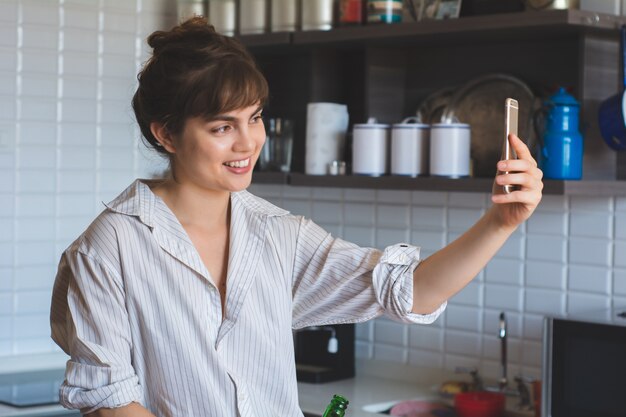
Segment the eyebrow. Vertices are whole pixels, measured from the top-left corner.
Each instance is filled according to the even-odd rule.
[[[207,122],[220,121],[234,121],[238,118],[232,116],[226,115],[217,115],[213,117],[212,117],[207,120]],[[252,114],[251,113],[252,116],[258,113],[263,110],[263,106],[258,106]]]

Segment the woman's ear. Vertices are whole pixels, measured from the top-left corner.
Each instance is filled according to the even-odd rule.
[[[169,131],[165,126],[165,125],[159,122],[152,122],[150,125],[150,129],[152,134],[163,148],[170,154],[176,153],[176,151],[173,138]]]

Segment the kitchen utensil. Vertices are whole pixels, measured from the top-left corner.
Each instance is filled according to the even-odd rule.
[[[430,168],[430,175],[454,178],[466,177],[470,175],[470,152],[471,134],[469,125],[462,123],[440,123],[431,125],[430,156],[429,160]]]
[[[371,119],[366,123],[353,125],[353,148],[352,173],[359,175],[379,176],[387,174],[388,168],[389,127],[389,124],[384,124],[376,123],[375,119]]]
[[[582,176],[583,146],[583,138],[578,129],[580,105],[564,88],[560,88],[557,92],[546,100],[542,114],[545,114],[544,126],[539,133],[541,145],[538,157],[538,163],[544,174],[544,178],[553,179],[579,180]]]
[[[600,104],[598,116],[599,126],[602,137],[609,147],[615,150],[626,150],[626,70],[625,65],[626,61],[626,24],[620,29],[620,66],[622,78],[622,92],[607,99]]]
[[[473,175],[477,177],[492,177],[496,172],[496,165],[500,158],[502,138],[504,134],[502,121],[505,117],[505,110],[503,104],[508,97],[515,97],[519,104],[519,136],[533,149],[532,115],[537,105],[535,95],[527,84],[518,78],[505,74],[495,73],[485,75],[471,80],[465,84],[454,93],[443,113],[441,121],[445,123],[463,122],[469,124],[472,130],[471,157],[473,161]]]
[[[401,175],[414,177],[428,174],[429,170],[429,161],[430,153],[429,138],[430,128],[427,124],[417,123],[417,116],[404,119],[401,123],[392,125],[391,146],[391,174],[396,175]]]
[[[498,338],[500,339],[501,347],[501,377],[499,381],[499,387],[501,391],[505,390],[508,384],[507,371],[507,323],[505,313],[501,311],[499,318],[499,325]]]

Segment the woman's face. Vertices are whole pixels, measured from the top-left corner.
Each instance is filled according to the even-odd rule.
[[[192,185],[205,189],[230,192],[244,190],[249,186],[253,169],[266,138],[265,128],[261,116],[262,109],[258,104],[248,107],[221,114],[208,121],[199,117],[191,118],[186,121],[182,134],[173,140],[175,150],[171,158],[173,172],[177,183]]]

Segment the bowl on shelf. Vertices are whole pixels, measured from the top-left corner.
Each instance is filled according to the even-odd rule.
[[[482,391],[470,392],[460,393],[455,396],[454,405],[458,417],[500,417],[504,414],[506,397],[503,393]]]

